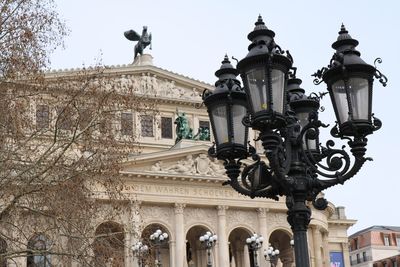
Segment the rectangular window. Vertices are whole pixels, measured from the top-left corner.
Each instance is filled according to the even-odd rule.
[[[363,255],[363,261],[366,262],[367,260],[367,256],[365,250],[362,255]]]
[[[391,244],[390,243],[390,239],[389,235],[384,235],[384,245],[386,246],[390,246]]]
[[[73,124],[73,116],[72,109],[68,107],[61,107],[57,108],[57,113],[58,117],[57,119],[58,129],[65,130],[72,130]]]
[[[122,113],[121,114],[121,134],[124,135],[132,135],[133,133],[133,117],[132,113],[128,112],[124,112]]]
[[[38,105],[36,108],[36,128],[39,129],[48,129],[49,127],[50,118],[49,115],[49,107],[46,105]]]
[[[200,140],[204,140],[209,141],[210,139],[210,125],[209,121],[201,121],[200,119],[199,124],[199,128],[200,134]]]
[[[358,239],[356,239],[358,238],[354,239],[354,248],[355,250],[359,249]]]
[[[357,259],[357,263],[361,263],[361,261],[360,254],[356,254]]]
[[[153,116],[149,115],[142,115],[141,118],[141,135],[144,137],[154,137],[153,124]]]
[[[161,117],[161,137],[164,138],[172,139],[173,138],[172,127],[172,118],[170,117]]]
[[[91,122],[93,114],[90,114],[90,110],[88,109],[81,109],[79,112],[79,128],[80,130],[84,130],[88,127]]]
[[[400,247],[400,236],[396,236],[396,243],[397,247]]]

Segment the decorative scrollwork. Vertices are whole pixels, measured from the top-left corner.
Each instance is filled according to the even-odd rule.
[[[243,125],[247,127],[251,127],[251,121],[250,114],[248,113],[243,117],[242,121]]]
[[[316,208],[318,210],[324,210],[326,209],[328,205],[328,201],[324,198],[317,198],[313,200],[312,203],[315,209]]]
[[[216,157],[217,156],[216,149],[216,145],[214,141],[213,144],[208,150],[208,154],[212,157]]]
[[[388,80],[386,76],[380,72],[377,68],[377,64],[381,64],[383,62],[381,58],[377,58],[374,60],[375,72],[374,77],[380,80],[378,81],[385,87],[387,84]]]
[[[316,78],[313,81],[314,84],[317,85],[321,84],[323,82],[322,77],[324,74],[328,69],[327,67],[324,67],[319,70],[317,70],[314,74],[310,75]]]
[[[286,50],[286,54],[290,61],[293,62],[294,62],[294,60],[292,56],[289,51],[290,50]],[[296,74],[296,70],[298,69],[294,67],[293,70],[294,68],[294,77]]]
[[[374,114],[372,114],[374,129],[373,131],[379,130],[382,126],[382,124],[381,120],[375,117]]]

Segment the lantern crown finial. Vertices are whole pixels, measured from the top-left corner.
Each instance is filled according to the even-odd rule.
[[[268,29],[263,20],[261,15],[259,15],[257,21],[255,22],[255,26],[253,30],[253,31],[248,34],[248,39],[254,43],[262,39],[263,40],[266,42],[268,42],[274,38],[275,34],[273,31]]]
[[[355,47],[359,44],[358,40],[352,38],[348,31],[343,23],[341,25],[340,31],[338,32],[339,36],[337,38],[336,42],[334,42],[331,47],[340,52],[344,52],[342,51],[352,49],[353,51]]]
[[[236,81],[236,75],[237,77],[238,73],[237,69],[233,67],[231,63],[227,54],[225,54],[223,61],[220,63],[222,64],[220,68],[215,73],[216,77],[220,78],[219,79],[217,82],[229,79],[235,79]]]
[[[255,21],[255,26],[254,30],[264,29],[268,29],[265,24],[261,15],[260,13],[256,22]]]

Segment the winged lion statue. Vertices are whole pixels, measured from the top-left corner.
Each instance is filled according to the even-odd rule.
[[[133,41],[138,41],[134,48],[134,56],[135,60],[138,54],[143,55],[143,51],[149,44],[151,50],[151,41],[152,37],[150,32],[150,35],[147,30],[147,26],[143,26],[142,34],[140,35],[136,32],[133,30],[129,30],[124,32],[124,35],[128,40]]]

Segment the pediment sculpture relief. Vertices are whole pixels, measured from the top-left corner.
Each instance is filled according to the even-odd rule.
[[[156,74],[146,73],[142,73],[138,75],[124,74],[119,77],[105,81],[106,85],[105,86],[106,88],[116,86],[121,92],[141,94],[156,97],[163,97],[177,99],[183,99],[201,101],[201,93],[203,89],[194,87],[192,88],[186,88],[176,85],[175,81],[166,79],[160,79]]]
[[[206,154],[199,154],[194,159],[192,155],[188,155],[183,159],[179,160],[175,163],[171,164],[166,164],[161,161],[158,161],[150,167],[150,171],[154,172],[167,173],[175,173],[189,175],[202,175],[219,176],[224,175],[225,171],[224,167],[215,159],[211,160]]]

